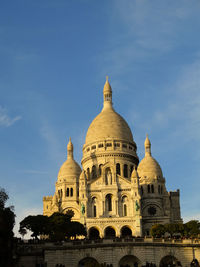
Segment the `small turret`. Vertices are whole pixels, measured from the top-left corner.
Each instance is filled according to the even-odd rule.
[[[73,159],[73,145],[71,141],[71,137],[70,136],[69,141],[67,147],[67,159],[71,159],[69,158]]]
[[[151,156],[151,143],[148,137],[148,133],[146,136],[146,138],[144,143],[145,149],[145,156]]]
[[[134,168],[131,175],[131,179],[138,178],[139,178],[138,173],[136,169],[137,168]]]
[[[103,91],[104,99],[104,105],[103,109],[110,107],[112,107],[112,89],[109,82],[108,81],[108,76],[106,76],[106,80]]]

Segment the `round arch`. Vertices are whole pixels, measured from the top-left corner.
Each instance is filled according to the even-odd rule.
[[[158,216],[162,216],[163,215],[163,211],[161,207],[156,203],[152,203],[150,204],[151,203],[147,204],[147,205],[143,207],[142,212],[143,216],[145,214],[147,214]],[[149,209],[152,209],[153,206],[154,210],[152,214],[151,214],[151,210]]]
[[[197,259],[193,259],[190,265],[192,267],[199,267],[200,266],[199,263]]]
[[[91,227],[89,230],[89,239],[99,239],[100,238],[100,234],[99,230],[95,227]]]
[[[135,256],[131,255],[127,255],[123,257],[122,257],[120,261],[119,260],[119,265],[117,266],[122,267],[140,267],[141,265],[141,261]]]
[[[97,260],[91,257],[87,257],[79,261],[78,266],[79,267],[91,267],[91,266],[95,267],[99,267],[100,266]]]
[[[168,256],[164,256],[161,260],[159,266],[160,267],[164,267],[168,266],[166,267],[180,266],[180,267],[182,266],[180,261],[175,257],[171,255],[166,255]]]
[[[114,228],[110,226],[109,226],[105,228],[104,233],[104,237],[107,238],[112,238],[116,237],[116,232]]]
[[[131,237],[132,235],[132,231],[130,227],[128,226],[123,226],[121,229],[120,234],[121,232],[121,237]]]

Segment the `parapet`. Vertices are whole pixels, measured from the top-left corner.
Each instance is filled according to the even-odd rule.
[[[171,197],[176,196],[180,196],[180,190],[178,188],[177,191],[170,191],[169,194]]]
[[[51,201],[53,197],[54,196],[44,196],[43,199],[43,201]]]

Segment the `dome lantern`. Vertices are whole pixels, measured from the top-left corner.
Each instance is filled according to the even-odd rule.
[[[151,156],[151,143],[148,137],[148,134],[146,134],[146,138],[144,143],[145,149],[145,156]]]
[[[112,108],[112,89],[110,84],[108,80],[108,76],[106,76],[106,80],[103,91],[104,99],[104,105],[103,109],[110,108]]]
[[[69,141],[67,147],[67,159],[72,158],[73,160],[73,145],[71,141],[71,137],[70,136]]]

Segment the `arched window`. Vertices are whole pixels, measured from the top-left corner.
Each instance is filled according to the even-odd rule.
[[[150,193],[150,185],[148,185],[148,193]]]
[[[107,209],[108,211],[112,211],[112,195],[110,194],[109,193],[106,197],[106,201]]]
[[[143,191],[143,186],[141,186],[141,194],[142,196],[144,192]]]
[[[133,171],[133,165],[131,165],[130,168],[130,177]]]
[[[98,216],[96,214],[96,205],[94,205],[93,209],[94,217]]]
[[[93,217],[97,217],[97,209],[96,205],[97,201],[96,197],[93,197],[92,200],[92,215]]]
[[[71,188],[70,191],[70,195],[72,198],[73,194],[73,188]]]
[[[120,164],[118,162],[116,165],[116,174],[121,175]]]
[[[94,164],[92,167],[92,177],[93,179],[97,177],[96,166]]]
[[[125,203],[123,206],[123,216],[127,216],[127,205]]]
[[[126,177],[127,179],[128,175],[128,168],[127,164],[124,164],[124,177]]]
[[[160,195],[160,185],[158,185],[158,192]]]
[[[161,186],[161,194],[163,194],[163,186]]]
[[[67,188],[66,195],[68,198],[69,196],[69,188]]]
[[[154,193],[154,185],[151,185],[151,193]]]
[[[123,216],[127,216],[127,206],[128,200],[127,196],[123,196],[122,200],[123,210]]]
[[[90,179],[90,170],[91,169],[87,168],[87,178]]]
[[[100,164],[99,167],[99,177],[101,175],[102,171],[102,164]]]

